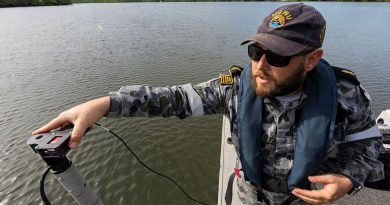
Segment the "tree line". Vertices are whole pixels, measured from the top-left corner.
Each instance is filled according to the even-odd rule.
[[[267,1],[283,1],[281,0],[72,0],[73,3],[106,3],[125,2],[174,2],[214,2],[218,1],[223,2],[240,2]],[[390,2],[390,0],[309,0],[312,1],[332,1],[351,2]],[[285,1],[309,1],[307,0],[282,0]]]
[[[26,6],[39,6],[56,5],[67,5],[72,4],[72,0],[0,0],[0,7],[7,7]]]

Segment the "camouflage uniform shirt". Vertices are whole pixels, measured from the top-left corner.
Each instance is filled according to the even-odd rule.
[[[343,79],[339,79],[337,84],[338,88],[338,111],[345,112],[345,118],[337,125],[332,144],[326,161],[321,169],[321,173],[335,173],[344,175],[351,179],[355,187],[362,188],[365,181],[375,181],[384,178],[383,164],[377,160],[382,144],[380,140],[380,134],[375,124],[375,117],[370,106],[370,98],[363,88]],[[239,85],[239,76],[235,76],[233,84],[222,85],[218,77],[196,85],[187,84],[178,86],[154,87],[143,85],[123,86],[118,92],[110,92],[110,107],[107,117],[151,116],[159,116],[164,117],[175,116],[181,119],[192,116],[199,116],[209,114],[226,114],[230,119],[235,115],[237,98],[234,87]],[[286,180],[293,163],[293,158],[296,127],[294,125],[296,111],[305,99],[307,94],[303,93],[287,100],[282,97],[264,99],[262,147],[262,171],[266,179],[263,184],[264,194],[270,204],[283,204],[291,195],[285,192]],[[348,137],[363,137],[364,139],[346,142]],[[275,190],[275,184],[282,189]],[[245,203],[245,199],[241,200]]]

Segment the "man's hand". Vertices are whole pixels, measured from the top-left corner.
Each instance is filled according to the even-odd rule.
[[[337,200],[342,197],[346,194],[353,188],[353,184],[350,179],[342,175],[336,174],[325,174],[323,175],[313,176],[309,176],[309,181],[313,183],[318,183],[323,184],[323,189],[317,190],[307,190],[296,188],[292,191],[292,194],[311,204],[329,204]]]
[[[71,124],[75,125],[74,126],[69,143],[69,148],[76,148],[79,144],[81,139],[85,133],[85,131],[101,118],[107,113],[110,105],[110,97],[103,97],[101,98],[95,99],[79,105],[72,108],[63,112],[57,117],[47,124],[31,133],[34,134],[33,135],[50,131],[57,128],[61,129],[66,127]]]

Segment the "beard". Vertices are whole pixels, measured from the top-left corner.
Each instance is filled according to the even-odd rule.
[[[297,70],[293,72],[290,76],[283,80],[278,80],[269,74],[261,71],[257,71],[254,75],[252,72],[252,83],[255,90],[256,95],[261,97],[264,98],[268,98],[278,96],[283,96],[287,95],[296,91],[303,85],[305,77],[304,71],[304,64],[301,64]],[[266,85],[261,85],[257,84],[256,79],[256,78],[261,76],[264,77],[270,81],[265,84]]]

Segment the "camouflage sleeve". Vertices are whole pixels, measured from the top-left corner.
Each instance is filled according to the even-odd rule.
[[[384,178],[383,164],[377,159],[383,146],[380,140],[382,138],[375,122],[375,117],[370,104],[370,98],[368,94],[361,86],[357,86],[345,81],[340,81],[339,86],[339,107],[343,110],[346,115],[344,130],[345,136],[344,143],[338,144],[337,164],[333,168],[333,172],[345,175],[351,179],[356,187],[363,187],[365,181],[376,181]]]
[[[339,152],[337,156],[337,163],[333,168],[332,172],[344,175],[351,179],[355,187],[364,187],[364,182],[366,181],[371,182],[383,179],[384,175],[383,164],[378,159],[379,153],[382,148],[381,142],[377,139],[365,139],[351,142],[343,143],[339,145]]]
[[[200,116],[206,114],[225,113],[225,100],[227,92],[230,90],[230,86],[226,86],[220,85],[218,78],[217,78],[195,85],[187,84],[178,86],[160,87],[154,87],[143,85],[126,86],[121,88],[118,92],[110,92],[110,109],[106,116],[111,117],[145,116],[146,117],[159,116],[164,117],[175,116],[181,119],[191,116]]]

